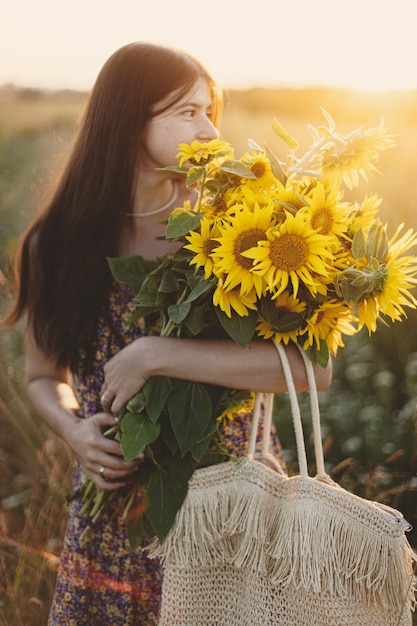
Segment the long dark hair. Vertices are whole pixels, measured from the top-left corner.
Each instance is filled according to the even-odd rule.
[[[116,255],[122,226],[122,212],[133,212],[133,192],[136,179],[136,167],[142,133],[147,122],[153,117],[156,104],[168,99],[167,107],[180,100],[199,78],[205,77],[211,93],[214,124],[220,114],[221,96],[205,68],[195,59],[182,51],[141,42],[127,45],[116,51],[104,65],[91,92],[71,153],[51,199],[22,236],[15,264],[18,292],[14,306],[4,322],[11,327],[25,314],[32,325],[36,342],[46,354],[55,360],[58,366],[76,367],[80,347],[91,350],[100,308],[106,296],[111,280],[106,257]]]

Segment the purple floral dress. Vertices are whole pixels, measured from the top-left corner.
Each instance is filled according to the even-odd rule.
[[[54,598],[48,622],[49,626],[106,626],[157,625],[161,594],[162,570],[157,560],[148,559],[142,548],[132,552],[128,542],[123,519],[111,508],[101,516],[96,529],[82,539],[82,534],[87,525],[87,518],[81,513],[82,501],[80,496],[75,495],[71,501],[67,528],[61,555]],[[93,372],[86,377],[84,360],[81,356],[79,368],[74,375],[74,384],[82,415],[88,417],[102,411],[99,398],[103,377],[103,365],[117,352],[134,339],[148,332],[143,320],[133,324],[128,320],[133,309],[131,290],[126,286],[114,282],[108,303],[99,320],[95,358]],[[243,454],[248,440],[251,413],[240,411],[232,421],[228,420],[222,428],[221,439],[230,452],[237,455]],[[79,463],[75,460],[74,471],[74,494],[85,477]],[[280,452],[278,442],[276,452]]]

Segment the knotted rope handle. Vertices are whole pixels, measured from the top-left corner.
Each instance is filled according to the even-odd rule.
[[[273,342],[280,357],[289,395],[295,435],[300,477],[308,478],[308,468],[303,429],[299,405],[290,364],[285,349],[281,344]],[[329,478],[325,471],[324,456],[321,436],[320,415],[318,397],[313,366],[301,348],[297,345],[306,370],[310,396],[311,417],[312,421],[317,478],[328,482]],[[273,393],[260,393],[256,396],[247,456],[254,459],[256,443],[262,400],[264,400],[264,424],[262,440],[262,458],[271,458],[269,453],[272,421]]]

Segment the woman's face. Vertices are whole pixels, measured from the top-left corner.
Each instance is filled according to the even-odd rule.
[[[202,142],[209,141],[218,137],[218,132],[210,120],[211,102],[209,88],[205,80],[201,77],[184,97],[164,111],[151,119],[145,127],[142,139],[145,151],[141,158],[141,167],[163,167],[175,164],[179,143],[190,143],[195,140]],[[164,101],[160,103],[161,110],[164,105]]]

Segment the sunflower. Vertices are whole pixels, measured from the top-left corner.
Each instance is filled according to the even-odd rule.
[[[379,314],[379,307],[377,299],[373,295],[363,300],[358,304],[357,309],[359,321],[359,325],[358,330],[361,330],[365,325],[368,329],[369,334],[376,331],[377,325],[377,321]]]
[[[182,167],[184,163],[188,163],[193,166],[198,165],[205,165],[212,160],[224,156],[228,156],[232,157],[233,150],[230,144],[218,139],[214,139],[208,142],[202,142],[194,141],[190,144],[183,143],[179,144],[179,150],[175,157],[179,160],[179,166]]]
[[[243,204],[248,208],[253,210],[256,205],[262,208],[270,205],[273,196],[270,192],[266,192],[262,190],[258,190],[251,188],[246,185],[242,185],[234,189],[229,190],[229,193],[226,198],[226,203],[229,209],[232,209]]]
[[[304,350],[314,345],[320,350],[320,345],[323,340],[326,343],[331,354],[336,355],[339,347],[344,347],[342,335],[352,336],[357,332],[357,328],[352,324],[358,320],[353,314],[349,306],[345,303],[340,302],[336,300],[331,300],[322,303],[308,320],[304,333],[307,337],[303,345]]]
[[[417,283],[417,259],[413,256],[404,256],[404,253],[417,244],[417,234],[410,229],[399,237],[403,225],[400,225],[388,243],[389,251],[384,263],[370,274],[372,288],[361,300],[358,305],[358,311],[360,327],[366,326],[370,333],[375,331],[378,316],[383,315],[390,317],[392,321],[400,321],[402,316],[406,316],[403,306],[416,308],[417,301],[410,291]]]
[[[277,316],[277,327],[282,322],[283,326],[286,322],[286,317],[291,316],[291,329],[284,332],[283,330],[279,331],[274,328],[262,315],[259,315],[256,330],[258,335],[265,339],[270,339],[274,337],[275,341],[279,342],[283,341],[286,345],[291,341],[296,342],[301,329],[303,319],[302,315],[305,311],[307,307],[305,303],[299,300],[287,292],[282,292],[273,302]],[[297,315],[299,319],[297,323]]]
[[[267,239],[259,240],[257,246],[241,253],[245,257],[254,261],[254,265],[250,273],[263,277],[270,292],[276,297],[291,285],[294,297],[297,297],[300,279],[311,294],[316,295],[318,291],[322,292],[322,282],[332,281],[333,271],[329,263],[334,259],[330,250],[332,241],[330,237],[315,232],[307,222],[308,214],[304,211],[299,211],[296,215],[286,212],[286,220],[267,232]],[[319,276],[319,280],[314,277]]]
[[[400,238],[399,236],[403,228],[404,224],[400,224],[397,228],[394,234],[389,241],[389,257],[398,258],[406,252],[413,246],[417,245],[417,233],[414,233],[412,229],[408,229],[406,233],[404,233]]]
[[[349,215],[349,235],[353,236],[355,232],[361,228],[365,230],[368,230],[372,224],[379,209],[382,203],[382,199],[375,193],[374,194],[366,195],[365,196],[360,204],[356,203],[352,206]]]
[[[347,209],[349,205],[347,202],[340,202],[338,190],[334,189],[327,192],[325,186],[319,181],[312,191],[310,196],[305,200],[309,203],[307,211],[309,215],[310,226],[316,231],[324,235],[334,236],[334,242],[335,246],[340,247],[339,238],[347,238],[346,233],[349,226],[349,221],[347,218]]]
[[[215,222],[209,219],[202,219],[200,223],[200,232],[192,231],[185,238],[190,242],[182,247],[191,251],[194,255],[190,262],[191,265],[195,265],[198,267],[204,267],[204,276],[206,280],[213,274],[213,264],[212,253],[215,248],[219,245],[215,238],[218,234],[218,228]]]
[[[288,209],[290,212],[294,213],[308,205],[306,198],[308,195],[308,188],[301,183],[288,180],[285,187],[281,182],[277,181],[274,189],[271,194],[271,195],[277,203]]]
[[[256,245],[260,240],[266,240],[268,230],[274,225],[273,214],[274,205],[271,201],[268,206],[260,207],[256,204],[253,210],[243,203],[230,220],[225,219],[220,228],[220,236],[216,238],[219,244],[213,252],[214,267],[213,271],[217,276],[223,275],[223,289],[234,289],[239,286],[242,297],[254,289],[259,297],[264,293],[265,285],[262,276],[252,273],[252,262],[243,254],[249,249]]]
[[[343,141],[329,141],[321,153],[321,173],[330,180],[339,183],[342,179],[350,190],[359,185],[360,176],[367,181],[367,171],[377,172],[374,162],[379,160],[379,151],[396,146],[392,136],[388,135],[382,122],[378,127],[365,130],[357,129],[345,137]]]
[[[250,189],[257,191],[264,190],[268,190],[277,180],[273,173],[268,157],[264,152],[257,151],[253,153],[245,153],[240,160],[255,175],[256,179],[244,179],[244,185]]]
[[[406,316],[403,306],[416,308],[417,304],[416,298],[411,294],[410,289],[414,288],[417,283],[416,273],[417,273],[416,257],[399,257],[388,260],[382,270],[382,279],[380,282],[381,286],[373,292],[358,304],[358,312],[360,327],[366,326],[370,332],[374,332],[376,328],[377,316],[384,315],[390,317],[392,321],[400,321],[402,316]]]
[[[242,399],[238,394],[236,397],[233,395],[228,396],[226,400],[226,408],[222,412],[217,418],[217,421],[224,425],[228,422],[232,421],[237,416],[243,415],[253,410],[255,396],[255,392],[250,392],[250,396]]]
[[[232,313],[232,309],[241,317],[245,317],[249,315],[249,310],[256,310],[257,295],[255,289],[253,289],[249,292],[242,295],[238,287],[225,289],[221,277],[213,294],[213,304],[218,307],[230,318]]]

